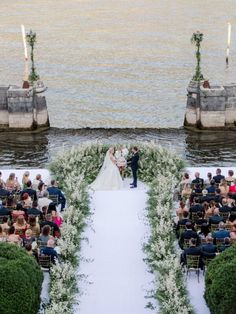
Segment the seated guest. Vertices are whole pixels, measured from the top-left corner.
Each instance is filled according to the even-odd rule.
[[[52,213],[53,221],[55,224],[58,224],[56,225],[60,228],[63,222],[63,219],[62,218],[57,211],[53,211]]]
[[[29,228],[32,232],[32,236],[36,238],[38,238],[40,234],[40,226],[38,222],[37,224],[36,217],[32,215],[30,215],[28,219]]]
[[[37,208],[38,206],[38,202],[36,201],[34,201],[31,208],[28,208],[27,211],[28,216],[32,215],[37,217],[42,220],[43,220],[43,213]]]
[[[193,188],[192,194],[201,194],[202,192],[202,187],[201,189],[200,184],[195,184]]]
[[[5,216],[9,217],[11,215],[11,211],[7,208],[6,204],[7,204],[6,200],[3,200],[2,203],[2,205],[0,205],[0,216]]]
[[[203,269],[202,253],[201,248],[196,245],[198,245],[197,242],[196,238],[191,238],[189,241],[189,247],[185,249],[183,253],[181,255],[181,264],[186,265],[187,263],[187,255],[189,255],[200,256],[199,265],[200,268]]]
[[[207,180],[206,178],[205,183],[206,187],[210,186],[210,183],[212,179],[212,173],[208,172],[207,175]]]
[[[223,219],[219,214],[219,210],[220,209],[216,208],[214,210],[214,215],[209,218],[209,223],[210,225],[215,224],[219,225],[218,224],[222,221],[223,221]]]
[[[27,188],[27,183],[30,179],[29,180],[30,172],[29,171],[25,171],[23,175],[22,181],[22,185],[23,189]]]
[[[216,243],[216,239],[223,239],[227,237],[230,237],[230,232],[227,230],[225,230],[224,223],[222,220],[219,224],[219,228],[218,228],[219,230],[214,232],[213,234],[214,244]]]
[[[37,197],[39,198],[43,197],[43,194],[45,190],[46,192],[46,187],[44,183],[42,182],[40,182],[37,189]]]
[[[29,226],[26,222],[23,215],[21,215],[17,217],[16,221],[13,225],[15,229],[15,234],[19,234],[21,238],[24,238],[25,237],[25,233]]]
[[[10,192],[8,190],[4,188],[4,186],[3,182],[0,182],[0,197],[2,198],[6,197],[7,198],[10,194]]]
[[[38,239],[40,241],[44,243],[48,243],[46,242],[50,239],[54,239],[53,236],[50,235],[51,231],[51,227],[49,225],[45,225],[45,227],[44,225],[41,231],[41,234]]]
[[[48,191],[45,190],[42,195],[43,196],[39,198],[38,201],[38,207],[41,212],[43,210],[41,209],[45,206],[47,206],[48,207],[51,202],[52,204],[52,200],[50,198],[49,200],[49,195]]]
[[[207,236],[206,239],[206,244],[202,245],[201,249],[203,257],[215,257],[217,252],[217,246],[213,244],[213,238],[211,236]]]
[[[3,216],[2,220],[2,224],[0,224],[1,228],[2,228],[3,232],[8,233],[8,231],[10,227],[8,223],[8,216]]]
[[[13,226],[12,225],[9,229],[7,238],[7,242],[8,242],[16,244],[20,246],[22,241],[19,235],[17,234],[15,234],[15,227]]]
[[[208,223],[207,219],[204,219],[204,215],[203,212],[199,212],[201,211],[197,212],[197,217],[198,217],[196,221],[195,222],[196,225],[202,225],[204,223],[208,224],[206,223]]]
[[[57,236],[60,231],[58,226],[53,221],[52,216],[51,214],[47,214],[44,221],[43,220],[40,224],[40,226],[42,230],[43,226],[48,225],[52,228],[53,228],[53,236],[55,237],[56,234]]]
[[[192,213],[196,213],[200,211],[203,212],[204,210],[202,204],[199,203],[199,199],[198,198],[194,198],[193,201],[193,203],[189,210],[190,214],[190,219],[192,219]]]
[[[214,201],[210,201],[209,206],[205,211],[205,218],[208,219],[214,215],[214,211],[217,207],[216,208],[216,203]]]
[[[223,201],[223,200],[227,202],[228,206],[232,207],[232,211],[233,209],[233,208],[235,205],[235,200],[233,195],[235,195],[236,197],[236,194],[228,193],[228,195],[222,199],[222,203]]]
[[[208,203],[212,200],[214,200],[214,196],[212,195],[208,195],[208,192],[205,188],[202,192],[202,197],[199,198],[199,202],[201,203],[208,202]]]
[[[231,182],[231,186],[229,188],[229,192],[232,193],[236,193],[236,178],[233,182],[233,185]]]
[[[231,246],[230,239],[231,238],[227,237],[224,239],[224,244],[219,247],[219,251],[222,252]]]
[[[49,195],[53,195],[58,196],[58,204],[61,204],[61,209],[63,210],[65,207],[66,200],[65,197],[61,191],[56,185],[56,181],[54,180],[52,180],[51,183],[51,187],[48,187],[47,190],[49,194]]]
[[[203,188],[204,182],[204,181],[201,177],[200,179],[200,174],[201,173],[197,172],[195,174],[195,178],[196,179],[192,180],[192,184],[199,184],[200,187]]]
[[[26,214],[22,206],[22,204],[18,203],[17,202],[16,209],[13,210],[11,214],[12,216],[13,221],[16,221],[17,217],[22,216],[23,214],[24,218],[26,218]]]
[[[226,196],[227,196],[227,195],[229,191],[229,187],[226,180],[224,179],[222,179],[219,185],[219,188],[221,192],[220,192],[223,197]]]
[[[234,182],[235,178],[233,177],[234,175],[234,171],[233,170],[229,170],[228,173],[228,177],[225,178],[226,181],[231,183]]]
[[[215,181],[213,180],[211,180],[210,185],[210,186],[205,189],[207,190],[209,194],[214,194],[216,191]]]
[[[219,184],[223,178],[224,179],[226,178],[221,174],[221,170],[219,167],[216,171],[216,176],[213,177],[213,178],[215,182],[215,183]]]
[[[188,211],[188,209],[187,209],[185,204],[182,200],[181,202],[180,200],[179,207],[176,211],[176,213],[180,220],[181,218],[182,220],[183,213],[184,211]]]
[[[32,244],[28,243],[26,243],[25,248],[29,256],[31,256],[35,257],[35,258],[38,262],[38,257],[37,252],[33,251]]]
[[[192,192],[192,189],[190,184],[186,184],[183,188],[183,189],[181,194],[183,198],[189,198]]]
[[[32,188],[37,191],[38,189],[39,184],[42,183],[43,183],[41,174],[37,174],[34,180],[33,179]]]
[[[15,173],[11,173],[9,176],[9,177],[6,182],[6,188],[10,193],[14,191],[19,191],[20,189],[20,185],[16,176],[15,177]]]
[[[55,264],[57,259],[58,259],[58,257],[57,253],[54,248],[54,240],[50,239],[49,241],[48,239],[47,246],[41,249],[40,252],[40,253],[44,255],[49,256],[51,257],[51,261],[54,265]]]
[[[189,175],[187,172],[183,174],[182,181],[181,180],[180,184],[183,188],[186,184],[191,184],[191,180]]]
[[[52,214],[52,212],[57,211],[56,204],[57,203],[51,202],[48,207],[47,212],[47,214]]]
[[[223,195],[222,197],[221,192],[219,188],[216,189],[216,190],[214,199],[215,203],[222,204],[222,203]]]
[[[206,237],[210,235],[210,231],[208,223],[204,223],[201,225],[201,229],[198,233],[199,239],[201,240],[206,239]]]
[[[180,248],[183,249],[185,240],[191,239],[192,238],[196,239],[197,243],[199,243],[199,237],[196,231],[193,230],[192,223],[188,222],[187,222],[185,226],[186,227],[186,231],[182,232],[180,236],[179,243]]]
[[[33,202],[31,198],[28,193],[24,193],[22,197],[23,208],[28,209],[26,208],[31,208],[32,206],[32,202]]]
[[[33,189],[32,188],[32,184],[30,180],[26,183],[26,188],[22,190],[21,195],[22,199],[24,197],[22,196],[26,193],[31,197],[32,201],[36,201],[37,199],[37,192]]]
[[[231,212],[231,208],[232,207],[228,206],[228,203],[226,199],[223,199],[222,202],[222,206],[220,207],[219,208],[220,213],[229,213]]]
[[[189,213],[186,211],[184,211],[183,214],[183,218],[178,221],[176,227],[176,234],[178,238],[179,236],[180,225],[181,226],[185,226],[187,222],[190,222],[192,225],[192,221],[189,218]]]
[[[26,244],[31,244],[31,246],[34,241],[35,243],[35,238],[32,234],[32,230],[31,229],[27,229],[25,233],[25,239],[24,237],[22,243],[25,248]]]

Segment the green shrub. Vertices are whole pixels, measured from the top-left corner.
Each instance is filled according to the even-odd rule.
[[[206,273],[205,282],[206,287],[205,290],[205,299],[209,307],[212,314],[234,314],[236,310],[236,260],[236,246],[226,249],[226,250],[218,256],[210,263]]]
[[[0,313],[7,314],[36,314],[38,311],[40,303],[40,296],[43,277],[42,272],[34,258],[29,256],[22,248],[20,248],[13,244],[0,242],[0,292]]]

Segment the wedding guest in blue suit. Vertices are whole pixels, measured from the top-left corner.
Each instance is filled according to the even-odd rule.
[[[56,182],[55,180],[51,180],[51,186],[47,188],[47,190],[49,194],[49,195],[53,195],[58,196],[58,204],[61,204],[61,209],[63,210],[65,207],[66,199],[64,195],[60,189],[56,186]]]

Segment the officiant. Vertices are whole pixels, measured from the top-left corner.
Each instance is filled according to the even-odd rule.
[[[132,152],[133,154],[131,158],[129,159],[128,159],[127,163],[131,168],[133,176],[133,182],[129,185],[131,185],[130,188],[137,188],[137,175],[138,167],[139,155],[139,151],[137,147],[136,146],[132,148]]]

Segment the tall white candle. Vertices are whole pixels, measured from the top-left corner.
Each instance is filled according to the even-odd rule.
[[[226,58],[226,63],[228,66],[229,60],[229,54],[231,39],[231,24],[232,23],[228,22],[228,32],[227,43]]]
[[[22,37],[23,41],[24,51],[25,60],[29,59],[28,58],[27,50],[26,39],[25,29],[24,25],[21,25]]]

